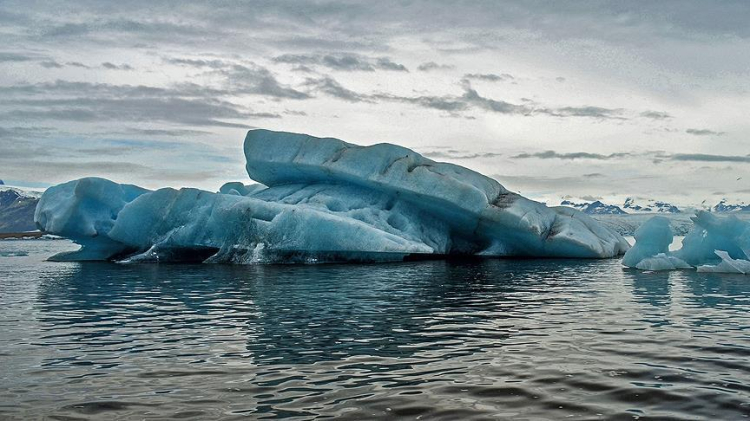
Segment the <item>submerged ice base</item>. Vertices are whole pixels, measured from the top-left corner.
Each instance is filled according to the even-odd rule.
[[[410,256],[437,255],[603,258],[618,256],[630,248],[624,238],[581,212],[565,207],[548,207],[507,190],[495,180],[460,166],[432,161],[408,149],[385,143],[363,148],[336,139],[252,129],[245,139],[244,149],[249,177],[262,184],[227,183],[216,193],[187,188],[179,190],[168,188],[153,191],[96,178],[80,179],[49,188],[40,201],[34,218],[41,230],[69,238],[83,246],[78,252],[55,257],[68,260],[193,261],[241,263],[402,260]]]
[[[655,217],[647,221],[635,232],[636,244],[623,256],[623,264],[629,267],[652,271],[696,268],[700,272],[714,272],[750,274],[750,223],[739,219],[735,216],[719,217],[705,211],[700,211],[692,218],[694,227],[683,240],[681,249],[671,252],[667,249],[673,238],[668,219],[661,217]]]

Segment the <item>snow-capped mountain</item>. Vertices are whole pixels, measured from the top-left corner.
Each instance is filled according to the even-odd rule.
[[[627,214],[621,208],[615,205],[609,205],[597,200],[593,202],[574,202],[570,200],[564,200],[559,204],[562,206],[572,207],[588,214],[602,215],[603,214]]]
[[[32,231],[37,229],[34,222],[34,212],[38,201],[41,194],[37,192],[31,192],[11,187],[3,186],[0,189],[0,233],[10,233]]]
[[[622,207],[627,213],[680,213],[681,211],[678,207],[666,202],[650,199],[643,199],[627,198]]]
[[[611,204],[603,201],[594,199],[590,200],[565,197],[560,203],[561,206],[565,206],[572,207],[588,214],[596,215],[615,214],[613,215],[632,214],[665,213],[677,214],[682,211],[676,206],[666,202],[652,199],[643,199],[627,198],[622,205]]]
[[[724,212],[750,212],[750,205],[743,203],[745,202],[733,203],[726,199],[722,199],[719,203],[710,208],[710,211],[719,213]]]

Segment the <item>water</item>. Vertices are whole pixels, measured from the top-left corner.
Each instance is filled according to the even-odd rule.
[[[618,260],[494,260],[464,263],[436,261],[378,265],[262,266],[180,265],[119,265],[103,263],[51,263],[43,258],[73,246],[65,241],[0,241],[0,419],[220,419],[297,417],[301,419],[334,417],[353,420],[402,416],[413,419],[740,419],[750,416],[750,277],[682,272],[645,274],[622,269]]]

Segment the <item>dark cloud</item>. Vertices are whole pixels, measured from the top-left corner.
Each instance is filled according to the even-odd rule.
[[[102,68],[108,69],[111,70],[123,70],[128,71],[135,70],[130,65],[126,64],[122,64],[118,65],[110,62],[105,62],[101,64]]]
[[[49,68],[62,68],[65,66],[53,60],[46,60],[48,61],[43,61],[39,63],[42,67]]]
[[[536,110],[539,112],[558,117],[588,117],[604,119],[612,119],[625,120],[626,118],[622,116],[624,109],[614,109],[595,106],[584,106],[582,107],[564,107],[552,109]]]
[[[440,64],[432,61],[430,62],[422,63],[416,68],[420,71],[424,71],[426,72],[436,70],[451,70],[456,68],[452,65]]]
[[[583,174],[583,177],[588,178],[600,178],[605,177],[605,175],[601,173],[590,173],[586,174]]]
[[[231,64],[223,60],[215,59],[210,60],[200,59],[178,58],[165,58],[164,61],[168,63],[182,66],[186,66],[200,68],[204,68],[221,69],[229,67]]]
[[[281,63],[301,65],[306,66],[317,65],[340,71],[374,71],[377,69],[381,70],[400,71],[408,72],[408,70],[404,65],[394,62],[389,58],[385,57],[371,58],[356,54],[346,53],[338,54],[326,54],[322,55],[300,54],[286,54],[275,57],[274,61]]]
[[[640,113],[640,116],[643,117],[652,119],[657,120],[663,120],[672,118],[674,116],[672,116],[666,112],[654,111],[645,111]]]
[[[750,163],[750,155],[723,155],[701,154],[675,154],[671,155],[665,155],[668,159],[676,161],[685,161],[708,162],[725,162],[746,163]]]
[[[465,79],[469,79],[487,81],[495,82],[504,81],[511,81],[515,79],[512,75],[506,73],[500,74],[484,74],[473,73],[469,74],[465,74],[464,77]]]
[[[268,69],[258,66],[250,67],[236,64],[227,69],[214,71],[226,77],[227,89],[234,94],[252,94],[265,96],[280,99],[293,99],[297,100],[310,98],[309,94],[295,89],[279,82],[276,78]]]
[[[504,101],[490,99],[479,95],[477,91],[467,86],[464,94],[461,98],[469,104],[489,111],[505,114],[514,114],[529,115],[534,111],[530,108],[525,106],[512,104]]]
[[[530,116],[535,115],[548,115],[556,117],[588,117],[604,119],[617,119],[624,120],[622,109],[612,109],[592,106],[580,107],[545,108],[514,104],[506,101],[489,98],[482,96],[467,82],[462,84],[464,92],[461,96],[450,95],[438,96],[423,95],[419,96],[408,96],[380,93],[368,94],[358,93],[344,87],[329,76],[318,79],[308,79],[306,85],[326,94],[350,102],[397,102],[411,104],[426,108],[449,112],[453,115],[459,112],[474,108],[501,114]]]
[[[378,69],[395,71],[399,71],[408,72],[408,69],[404,65],[393,62],[390,58],[382,57],[376,60],[375,65]]]
[[[719,132],[706,129],[688,129],[687,128],[686,133],[697,136],[720,136],[726,134],[723,132]]]
[[[81,68],[90,69],[91,67],[82,63],[78,62],[66,62],[68,63],[64,63],[68,66]]]
[[[322,92],[330,96],[349,102],[372,102],[372,100],[369,96],[357,93],[344,87],[340,83],[329,77],[324,77],[317,79],[309,79],[306,83],[307,86],[316,91]]]
[[[434,109],[442,111],[455,112],[463,111],[469,108],[469,105],[459,97],[449,96],[418,96],[412,97],[384,94],[375,94],[368,97],[376,100],[380,100],[406,103],[416,105],[425,108]]]
[[[216,99],[224,92],[189,83],[177,85],[170,88],[159,88],[144,86],[97,84],[82,82],[57,81],[52,83],[46,83],[0,87],[0,95],[4,95],[6,109],[0,108],[0,121],[18,122],[22,121],[35,122],[49,120],[81,122],[163,122],[192,126],[207,126],[251,128],[245,121],[257,119],[280,118],[279,114],[251,111],[232,102]],[[227,119],[244,121],[240,123],[227,121]]]

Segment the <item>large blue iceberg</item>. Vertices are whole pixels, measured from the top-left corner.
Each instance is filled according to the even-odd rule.
[[[337,139],[263,130],[251,130],[245,140],[244,149],[249,177],[261,184],[226,183],[217,193],[188,188],[149,190],[96,178],[86,178],[51,187],[44,193],[36,209],[35,220],[41,230],[69,238],[82,246],[78,251],[53,257],[58,260],[177,261],[181,260],[235,263],[358,261],[394,261],[408,258],[453,255],[600,258],[619,256],[630,248],[624,238],[581,212],[565,207],[548,207],[507,190],[495,180],[456,165],[432,161],[408,149],[385,143],[363,148]]]
[[[655,217],[647,221],[635,232],[636,244],[623,256],[623,265],[643,270],[655,270],[696,269],[700,272],[716,272],[750,274],[750,222],[741,220],[735,216],[720,217],[705,211],[699,211],[692,219],[695,225],[682,241],[682,247],[675,251],[668,251],[673,238],[669,221],[663,217]]]

